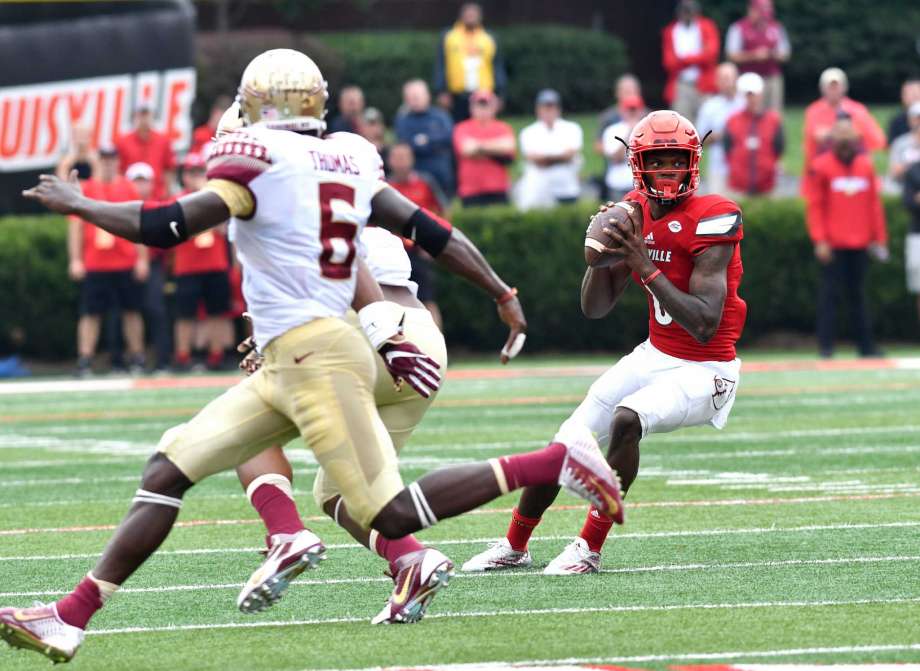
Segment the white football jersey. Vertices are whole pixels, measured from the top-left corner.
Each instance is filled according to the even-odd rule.
[[[209,152],[207,179],[217,192],[223,181],[246,187],[251,197],[243,209],[232,207],[231,236],[244,271],[243,294],[254,324],[254,336],[260,348],[284,332],[318,318],[343,316],[353,300],[355,285],[354,263],[358,240],[371,212],[371,200],[384,185],[382,163],[374,146],[359,136],[349,133],[337,133],[323,139],[288,131],[253,127],[222,137]]]
[[[412,270],[410,260],[404,246],[402,239],[385,229],[375,226],[367,226],[360,236],[360,251],[371,273],[376,281],[382,285],[406,287],[415,295],[418,288],[416,283],[410,280]]]

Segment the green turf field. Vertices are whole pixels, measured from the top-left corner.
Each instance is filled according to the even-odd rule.
[[[357,546],[325,519],[309,522],[330,546],[327,562],[296,584],[282,603],[260,616],[244,616],[234,609],[238,589],[258,563],[263,532],[233,476],[217,476],[190,491],[177,528],[161,550],[100,613],[71,668],[92,670],[277,669],[289,670],[510,661],[608,662],[649,669],[690,662],[920,662],[920,370],[815,371],[747,372],[727,430],[693,429],[646,440],[639,478],[628,499],[627,523],[607,545],[602,575],[545,578],[536,570],[478,576],[458,575],[434,603],[426,620],[415,626],[372,627],[369,623],[390,591],[383,562]],[[161,433],[218,393],[215,389],[168,389],[152,391],[0,395],[0,605],[29,605],[33,599],[54,600],[88,571],[135,489],[142,464]],[[432,467],[541,446],[592,382],[593,371],[534,367],[521,377],[452,379],[404,452],[404,475],[411,479]],[[451,520],[421,535],[461,563],[504,532],[514,494],[472,515]],[[563,496],[538,530],[532,548],[538,570],[580,530],[584,509],[577,500]],[[296,485],[305,516],[318,515],[309,493],[314,464],[303,449],[295,449]],[[48,669],[42,657],[0,647],[0,670]]]

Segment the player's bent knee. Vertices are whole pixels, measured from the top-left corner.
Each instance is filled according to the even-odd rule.
[[[141,487],[144,491],[175,498],[181,498],[185,492],[194,484],[182,472],[179,468],[162,453],[156,453],[151,457],[146,466],[143,474]]]
[[[638,442],[642,434],[642,428],[641,421],[637,413],[629,408],[621,407],[616,407],[610,430],[612,446],[626,442]]]

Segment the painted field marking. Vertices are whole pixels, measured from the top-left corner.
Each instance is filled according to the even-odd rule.
[[[340,669],[324,671],[387,671],[387,669],[403,671],[486,671],[490,669],[506,669],[511,670],[535,667],[610,664],[675,661],[731,660],[735,659],[808,656],[841,654],[920,651],[920,643],[901,644],[834,646],[803,648],[777,649],[757,651],[742,651],[679,653],[612,657],[546,659],[522,661],[487,661],[458,664],[385,667],[372,667],[344,670]],[[848,664],[809,666],[799,664],[791,665],[748,665],[734,671],[915,671],[920,668],[919,664]]]
[[[882,523],[815,525],[784,527],[718,528],[694,530],[682,530],[647,532],[631,532],[614,534],[616,541],[667,538],[678,538],[789,533],[806,533],[826,531],[859,531],[864,530],[920,527],[920,520]],[[154,556],[256,553],[265,547],[253,547],[158,550]],[[96,553],[88,553],[26,556],[0,556],[0,561],[51,561],[85,559],[93,559],[100,555]],[[425,541],[433,546],[452,545],[482,544],[496,541],[495,536],[481,538],[434,540]],[[572,535],[534,536],[532,542],[571,540]],[[330,549],[364,549],[362,545],[355,543],[326,545]],[[311,521],[328,519],[323,517],[305,518]]]
[[[817,566],[903,562],[920,562],[920,555],[914,556],[853,557],[845,558],[770,560],[758,562],[676,564],[668,565],[629,567],[601,570],[601,574],[631,574],[694,571],[716,571],[755,568],[780,568],[802,566]],[[212,584],[172,585],[159,587],[123,588],[119,590],[120,594],[141,593],[165,593],[228,589],[237,590],[241,588],[241,582],[236,583]],[[297,580],[291,583],[291,587],[306,586],[326,586],[342,584],[358,584],[382,582],[391,583],[391,579],[387,577],[356,577],[354,578],[312,579]],[[501,579],[543,576],[542,570],[522,571],[457,573],[454,579]],[[0,592],[0,598],[45,597],[67,595],[71,589],[13,592]]]
[[[602,613],[659,612],[690,610],[724,610],[774,608],[822,608],[829,607],[920,603],[920,597],[904,597],[906,598],[847,600],[751,602],[731,603],[611,606],[533,609],[510,609],[502,610],[434,613],[426,616],[426,620],[466,618],[516,617],[525,616]],[[297,626],[344,623],[368,623],[368,617],[340,617],[302,620],[186,624],[145,627],[133,627],[102,629],[86,631],[87,635],[104,635],[136,633],[170,632],[209,629],[236,629]]]

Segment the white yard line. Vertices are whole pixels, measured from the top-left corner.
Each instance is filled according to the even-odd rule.
[[[427,620],[440,619],[510,617],[549,615],[605,613],[658,612],[690,610],[718,610],[796,608],[817,608],[847,606],[882,605],[920,603],[920,596],[907,598],[847,600],[753,602],[655,605],[611,606],[536,609],[513,609],[485,611],[432,613],[426,616]],[[339,617],[301,620],[218,623],[203,623],[146,627],[132,627],[89,630],[86,635],[104,635],[134,633],[173,632],[177,631],[279,627],[345,623],[368,623],[369,617]]]
[[[681,564],[604,569],[600,573],[611,574],[627,574],[696,571],[715,571],[756,568],[780,568],[802,566],[817,566],[903,562],[920,562],[920,556],[883,556],[881,557],[861,557],[810,559],[771,560],[756,562]],[[173,585],[159,587],[125,588],[118,590],[120,594],[170,593],[175,592],[220,590],[225,589],[237,590],[241,588],[242,582],[236,583]],[[326,586],[344,584],[359,584],[377,582],[392,582],[388,577],[356,577],[352,578],[320,579],[303,579],[292,582],[291,587],[310,586]],[[524,578],[544,575],[538,570],[525,571],[490,572],[476,573],[457,573],[455,579],[476,579],[493,578],[497,579]],[[45,597],[66,595],[71,591],[67,589],[11,592],[0,592],[0,598]]]
[[[385,671],[398,668],[404,671],[458,671],[485,671],[492,669],[520,670],[530,667],[571,667],[575,665],[641,663],[645,662],[726,660],[752,658],[796,657],[801,656],[841,654],[920,651],[920,643],[903,644],[835,646],[762,650],[758,651],[739,651],[680,653],[610,657],[546,659],[510,662],[504,661],[487,661],[458,664],[427,664],[414,667],[403,665],[396,667],[372,667],[334,671]],[[920,665],[899,663],[895,665],[869,664],[846,664],[847,671],[917,671]],[[801,663],[794,666],[763,666],[755,670],[748,666],[744,668],[756,671],[789,671],[794,668],[800,671],[833,671],[837,669],[843,671],[844,667],[826,665],[807,667]]]
[[[616,533],[613,542],[663,538],[679,538],[792,533],[807,533],[827,531],[858,531],[899,528],[907,529],[920,527],[920,521],[865,524],[810,525],[791,527],[760,527],[732,529],[728,528],[719,528],[692,530]],[[252,546],[250,547],[160,550],[153,556],[227,554],[240,554],[255,553],[265,548]],[[24,556],[0,556],[0,561],[65,561],[97,558],[100,553],[85,553]],[[436,540],[425,540],[430,545],[438,546],[480,544],[496,541],[495,537]],[[534,536],[530,542],[568,541],[573,537],[569,535],[553,535],[549,536]],[[355,543],[327,545],[328,549],[363,549],[362,545]]]

